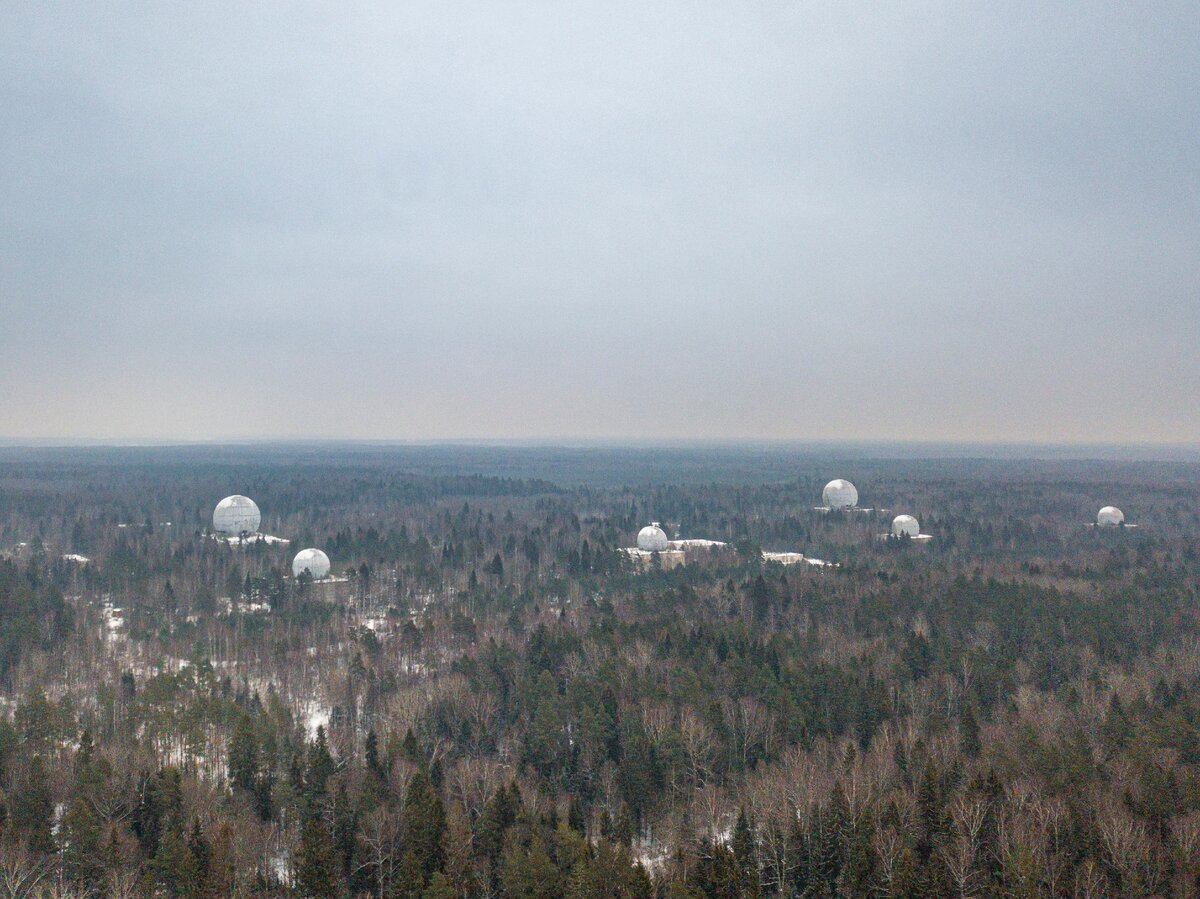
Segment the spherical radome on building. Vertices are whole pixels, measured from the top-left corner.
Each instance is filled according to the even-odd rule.
[[[637,543],[638,549],[649,552],[662,552],[669,549],[669,542],[666,534],[656,521],[641,529],[637,537]]]
[[[902,514],[895,517],[892,524],[892,534],[897,537],[904,536],[912,538],[919,536],[920,532],[919,522],[915,517],[906,514]]]
[[[314,579],[321,579],[328,575],[331,565],[329,558],[322,550],[314,548],[306,548],[297,553],[292,563],[293,575],[299,577],[306,569]]]
[[[1099,510],[1096,522],[1098,526],[1107,527],[1116,527],[1121,525],[1124,521],[1125,516],[1119,508],[1112,506],[1105,506]]]
[[[822,499],[825,505],[832,510],[853,508],[857,506],[859,497],[856,487],[848,480],[836,479],[829,482],[822,491]]]
[[[241,495],[231,495],[218,502],[213,514],[213,528],[216,532],[229,535],[238,535],[244,533],[255,533],[260,529],[261,517],[259,509],[253,500]]]

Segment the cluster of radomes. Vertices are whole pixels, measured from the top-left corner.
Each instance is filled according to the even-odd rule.
[[[241,537],[258,533],[261,523],[261,513],[256,503],[251,499],[242,495],[231,495],[221,500],[213,511],[213,532],[229,537]],[[293,560],[292,568],[294,576],[298,577],[306,570],[314,580],[327,577],[331,569],[331,563],[326,553],[316,548],[306,548],[297,553]]]

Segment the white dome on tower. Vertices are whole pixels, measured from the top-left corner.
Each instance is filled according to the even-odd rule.
[[[841,479],[836,479],[829,482],[823,489],[822,496],[823,503],[832,510],[854,508],[858,503],[858,492],[855,486],[847,480]]]
[[[892,534],[897,537],[904,536],[914,538],[920,535],[920,529],[918,520],[912,515],[902,514],[895,517],[892,524]]]
[[[219,533],[235,536],[244,533],[256,533],[259,529],[261,521],[260,511],[254,501],[242,495],[233,495],[220,500],[213,513],[213,530]]]
[[[1119,508],[1112,506],[1105,506],[1098,511],[1097,518],[1097,525],[1105,527],[1116,527],[1121,525],[1124,521],[1125,516]]]
[[[293,575],[299,577],[306,569],[310,574],[313,579],[321,579],[328,575],[331,565],[329,558],[322,550],[314,548],[307,548],[300,551],[294,558],[292,565]]]
[[[657,521],[641,529],[637,537],[637,543],[638,549],[649,552],[662,552],[669,549],[669,542],[666,534]]]

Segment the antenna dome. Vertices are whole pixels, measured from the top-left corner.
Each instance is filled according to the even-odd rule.
[[[641,529],[637,537],[637,545],[640,550],[651,552],[661,552],[669,549],[669,542],[666,534],[656,521]]]
[[[836,479],[829,482],[823,490],[822,495],[823,503],[832,510],[853,508],[857,506],[859,497],[856,487],[848,480]]]
[[[219,533],[234,536],[246,533],[256,533],[259,529],[261,522],[260,510],[253,500],[241,495],[232,495],[221,500],[214,509],[213,518],[213,530]]]
[[[324,578],[330,572],[331,564],[327,554],[318,548],[306,548],[297,553],[292,564],[293,575],[299,577],[306,569],[314,579]]]

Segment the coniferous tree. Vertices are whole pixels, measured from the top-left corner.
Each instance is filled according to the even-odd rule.
[[[386,782],[387,778],[379,756],[378,738],[374,729],[370,729],[367,734],[364,746],[364,753],[367,770],[381,782]]]
[[[740,809],[735,824],[732,836],[731,845],[738,869],[738,887],[740,896],[744,899],[758,899],[762,894],[756,837],[753,822],[745,813],[744,809]]]
[[[102,836],[100,825],[87,802],[77,797],[71,804],[64,815],[61,827],[63,874],[68,881],[82,885],[86,889],[94,889],[100,882],[104,865],[101,842]]]
[[[178,826],[173,822],[165,830],[159,841],[158,848],[152,861],[152,868],[156,880],[170,897],[191,897],[199,895],[199,872],[197,863]]]
[[[333,899],[338,893],[338,880],[337,873],[340,869],[331,836],[325,823],[319,814],[310,811],[306,816],[301,828],[300,841],[295,860],[297,888],[303,899]]]
[[[318,726],[315,739],[309,750],[307,769],[304,778],[305,790],[309,798],[325,796],[328,778],[334,773],[336,766],[328,747],[324,726]]]
[[[195,862],[198,882],[201,888],[200,892],[203,893],[208,881],[210,863],[212,854],[209,842],[205,835],[198,817],[194,817],[192,827],[187,840],[187,845]]]
[[[435,792],[426,772],[419,768],[410,782],[405,799],[401,828],[401,840],[406,849],[415,855],[424,882],[435,872],[441,869],[444,863],[444,848],[445,814],[441,798]]]
[[[612,838],[617,844],[628,848],[632,847],[634,828],[627,803],[622,803],[612,827]]]
[[[339,778],[333,802],[333,841],[343,875],[348,878],[351,870],[356,843],[358,824],[358,811],[350,796],[345,781]]]
[[[419,747],[415,735],[410,727],[406,732],[402,744],[402,754],[405,759],[414,763],[420,763],[421,757]]]
[[[55,851],[55,842],[52,834],[53,804],[44,763],[40,755],[35,755],[31,761],[26,781],[12,799],[12,822],[14,827],[25,839],[31,851],[39,853],[51,853]]]
[[[247,791],[255,790],[259,772],[258,741],[249,715],[242,713],[237,719],[230,742],[229,757],[229,770],[230,780],[235,787]]]
[[[971,703],[967,703],[963,711],[961,725],[961,743],[964,754],[970,758],[977,758],[982,750],[982,746],[979,723],[976,717]]]
[[[505,853],[501,867],[501,883],[505,896],[511,899],[555,899],[563,895],[564,885],[561,881],[561,872],[550,857],[541,836],[534,834],[528,846],[514,842]]]
[[[421,899],[459,899],[460,893],[451,884],[443,872],[435,872],[421,895]]]

